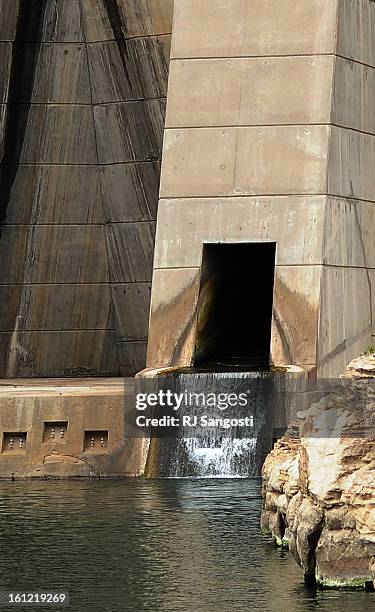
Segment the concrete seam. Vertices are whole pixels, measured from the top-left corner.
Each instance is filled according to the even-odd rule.
[[[370,132],[349,126],[341,125],[331,122],[313,122],[309,123],[305,123],[261,124],[246,124],[236,125],[232,124],[214,125],[171,126],[166,126],[165,131],[182,130],[203,130],[212,129],[216,130],[227,129],[233,129],[240,130],[244,128],[256,129],[259,128],[268,128],[272,129],[277,128],[286,128],[293,127],[291,128],[306,127],[333,127],[375,137],[375,132]]]
[[[286,198],[291,197],[295,198],[318,197],[326,197],[357,202],[371,203],[375,203],[375,200],[370,200],[343,195],[331,193],[318,192],[314,193],[309,192],[303,193],[287,193],[283,194],[271,193],[264,193],[260,192],[256,194],[233,194],[213,196],[201,195],[198,194],[193,196],[160,196],[160,199],[168,202],[173,201],[196,200],[218,200],[223,201],[236,198],[239,199],[249,199],[254,200],[262,198]]]

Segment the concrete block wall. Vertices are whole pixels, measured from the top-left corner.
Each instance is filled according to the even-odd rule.
[[[317,369],[322,376],[337,376],[353,357],[372,342],[374,314],[375,261],[374,256],[375,194],[372,177],[375,165],[374,149],[375,3],[370,0],[266,0],[176,0],[175,10],[154,267],[148,355],[148,367],[191,365],[193,357],[203,241],[277,241],[277,252],[271,357],[276,365],[294,364]],[[244,281],[251,283],[251,270],[244,270]]]
[[[152,268],[173,7],[173,0],[0,0],[0,207],[1,211],[0,264],[0,377],[134,374],[145,365]]]
[[[126,476],[139,475],[143,468],[147,453],[148,442],[143,438],[131,435],[129,414],[133,408],[134,379],[117,378],[83,379],[2,380],[0,386],[0,478],[24,478]]]

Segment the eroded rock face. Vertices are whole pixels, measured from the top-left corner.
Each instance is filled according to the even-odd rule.
[[[371,355],[363,356],[353,360],[348,366],[346,370],[342,376],[342,378],[363,378],[367,377],[374,378],[375,376],[375,353]]]
[[[261,518],[261,528],[264,533],[273,536],[279,545],[288,545],[290,537],[289,526],[290,522],[287,518],[287,513],[291,501],[299,493],[298,474],[298,456],[300,444],[299,440],[290,436],[284,436],[281,440],[276,443],[274,448],[268,456],[263,466],[262,475],[263,510]]]
[[[300,413],[299,440],[289,434],[277,443],[265,462],[263,469],[263,498],[262,531],[272,535],[277,544],[289,547],[292,555],[303,569],[306,578],[314,580],[325,587],[375,588],[375,356],[357,358],[348,367],[339,386],[310,405],[305,412]]]

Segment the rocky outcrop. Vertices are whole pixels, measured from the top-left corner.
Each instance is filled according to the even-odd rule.
[[[279,546],[288,546],[290,539],[289,523],[287,520],[287,511],[291,501],[299,493],[298,457],[300,444],[300,440],[289,435],[277,442],[274,448],[268,456],[263,467],[262,475],[263,483],[263,510],[261,518],[261,527],[263,532],[272,535]]]
[[[346,370],[342,376],[342,378],[375,378],[375,352],[374,354],[363,356],[353,360],[348,366]]]
[[[263,469],[263,499],[262,532],[272,535],[278,545],[289,546],[292,555],[303,569],[306,580],[312,580],[324,587],[347,587],[373,589],[375,585],[375,356],[358,358],[351,363],[340,382],[326,383],[314,397],[307,409],[298,414],[300,422],[298,439],[290,432],[277,443],[265,462]]]

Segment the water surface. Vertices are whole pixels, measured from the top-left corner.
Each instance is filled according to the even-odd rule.
[[[259,533],[260,502],[260,481],[247,479],[194,479],[140,480],[130,481],[60,481],[0,482],[0,590],[12,589],[25,590],[49,589],[70,591],[71,603],[69,609],[78,612],[94,611],[169,612],[287,611],[296,612],[313,610],[339,612],[345,609],[358,612],[375,609],[375,594],[365,593],[308,590],[303,585],[301,572],[286,552],[281,552]]]

